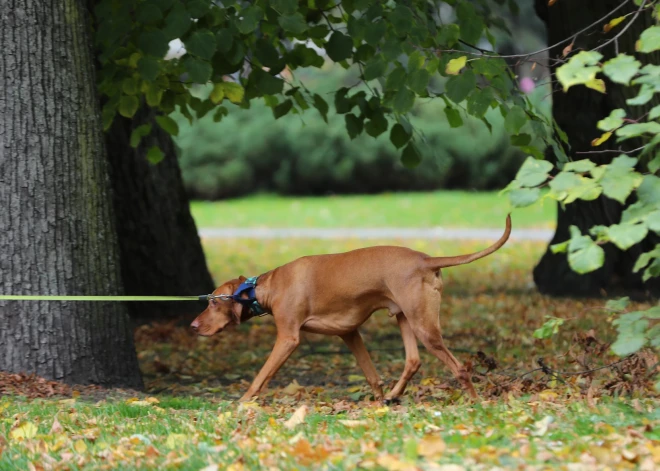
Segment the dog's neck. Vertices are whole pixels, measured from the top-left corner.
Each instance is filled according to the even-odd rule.
[[[255,296],[257,301],[265,313],[272,314],[271,305],[270,284],[273,271],[269,271],[259,276],[257,284],[255,288]],[[244,309],[241,321],[242,322],[256,316],[250,309]]]

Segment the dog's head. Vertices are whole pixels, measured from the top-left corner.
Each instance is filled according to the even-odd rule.
[[[217,298],[212,298],[207,307],[191,324],[191,328],[196,331],[199,335],[206,336],[211,336],[221,331],[230,324],[240,324],[242,312],[244,308],[242,304],[230,299],[224,300]],[[247,278],[240,276],[239,278],[233,279],[226,282],[216,289],[212,295],[232,295],[239,286]]]

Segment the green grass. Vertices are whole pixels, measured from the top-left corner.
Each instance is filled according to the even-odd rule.
[[[652,463],[660,434],[654,430],[660,423],[660,414],[653,401],[605,398],[597,404],[515,400],[466,405],[445,399],[415,404],[406,398],[402,405],[391,408],[376,405],[350,405],[336,411],[331,403],[318,402],[311,404],[302,424],[289,428],[285,425],[297,405],[293,400],[272,400],[260,405],[240,406],[234,403],[178,399],[174,408],[165,396],[156,404],[137,403],[115,398],[94,403],[83,400],[48,401],[6,397],[0,399],[0,436],[8,437],[6,442],[0,441],[0,470],[21,470],[46,465],[49,469],[165,469],[199,470],[210,465],[232,470],[253,469],[391,469],[423,469],[434,463],[514,469],[532,465],[550,469],[587,460],[597,469],[626,465],[623,454]],[[53,430],[55,420],[61,428]]]
[[[199,227],[318,227],[322,228],[357,227],[475,227],[499,228],[503,226],[506,215],[510,210],[506,194],[500,197],[497,192],[478,192],[441,191],[429,193],[397,193],[376,195],[310,197],[285,197],[262,195],[238,199],[213,202],[196,201],[191,204],[192,213]],[[513,214],[514,227],[534,227],[553,228],[555,223],[556,206],[550,201],[527,208],[516,210]]]

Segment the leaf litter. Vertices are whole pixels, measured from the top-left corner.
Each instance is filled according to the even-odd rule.
[[[598,469],[609,468],[651,470],[660,467],[660,416],[657,393],[652,387],[658,359],[650,350],[620,360],[608,350],[616,334],[609,315],[597,310],[605,301],[553,299],[534,292],[529,273],[544,246],[525,242],[504,249],[476,265],[445,270],[446,289],[440,316],[448,346],[471,372],[481,400],[472,403],[437,359],[420,350],[422,366],[398,404],[386,406],[372,400],[371,392],[353,358],[336,338],[308,335],[258,400],[240,405],[236,403],[269,354],[276,332],[271,318],[259,318],[213,338],[198,338],[176,321],[140,327],[134,338],[147,389],[142,392],[73,387],[31,376],[0,373],[0,470],[10,466],[30,470],[158,468],[202,470],[293,469],[362,469],[459,471],[466,469]],[[359,247],[360,241],[331,241],[321,248],[306,241],[286,247],[264,241],[259,247],[223,241],[221,248],[206,240],[205,246],[217,281],[240,274],[257,274],[305,253],[346,250]],[[361,330],[387,391],[403,370],[404,356],[398,328],[387,315],[376,313]],[[419,241],[412,247],[431,253],[462,253],[478,248],[478,244]],[[543,324],[546,315],[567,320],[557,334],[548,339],[535,339],[531,334]],[[221,264],[217,249],[234,254]]]

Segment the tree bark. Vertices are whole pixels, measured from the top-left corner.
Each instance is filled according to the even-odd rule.
[[[0,35],[3,53],[0,57],[0,203],[0,294],[79,295],[123,295],[119,264],[119,256],[107,163],[96,92],[88,13],[83,0],[13,0],[3,2],[0,12]],[[126,307],[123,303],[0,302],[0,370],[35,373],[46,378],[81,384],[91,383],[122,387],[140,387],[142,383],[132,338],[132,331]]]
[[[114,190],[114,206],[117,219],[117,231],[120,249],[121,271],[126,293],[130,295],[190,295],[210,293],[214,288],[212,279],[209,273],[195,223],[190,213],[188,198],[184,189],[173,141],[169,135],[156,125],[154,111],[142,108],[132,120],[117,117],[106,136],[106,140],[112,185]],[[131,303],[129,307],[132,319],[138,323],[180,316],[190,320],[198,314],[200,305],[186,302],[142,303]],[[136,150],[129,145],[132,130],[144,123],[152,123],[152,134],[144,139]],[[150,164],[146,158],[147,150],[154,145],[158,145],[165,155],[165,159],[156,165]]]
[[[570,295],[594,297],[626,293],[635,296],[660,295],[660,284],[657,279],[644,283],[640,273],[634,275],[631,270],[640,254],[653,248],[659,239],[652,234],[643,241],[627,251],[621,251],[611,244],[604,246],[606,257],[604,266],[593,273],[580,275],[572,271],[568,264],[566,254],[554,254],[548,249],[534,270],[534,279],[539,291],[552,295]],[[606,80],[607,93],[603,94],[582,86],[574,86],[565,94],[559,85],[554,86],[552,112],[557,124],[568,135],[569,145],[568,154],[574,160],[588,158],[598,164],[606,164],[619,154],[615,152],[605,152],[581,155],[576,152],[595,151],[590,142],[602,134],[597,128],[597,122],[610,114],[612,110],[620,108],[627,109],[631,117],[642,116],[649,107],[627,107],[625,100],[637,95],[637,88],[622,86]],[[548,0],[536,0],[537,13],[547,24],[548,44],[552,45],[571,37],[621,4],[620,0],[559,1],[548,7]],[[549,245],[569,240],[569,226],[575,225],[585,234],[595,225],[611,225],[619,222],[625,206],[602,195],[598,200],[588,202],[579,200],[566,206],[565,210],[558,206],[556,233]],[[630,54],[635,50],[634,44],[643,30],[652,25],[650,15],[644,12],[637,20],[619,39],[598,51],[604,55],[603,62],[616,55],[617,50]],[[602,29],[604,22],[575,38],[573,50],[590,50],[617,34],[621,27],[604,36]],[[552,60],[562,57],[562,51],[569,43],[565,43],[550,49],[551,70],[553,74],[562,63]],[[635,11],[638,7],[630,3],[611,18]],[[638,59],[643,62],[657,62],[657,55],[639,55]],[[625,149],[633,149],[643,144],[630,140],[625,143]],[[550,148],[546,158],[553,162],[558,161]],[[597,149],[616,145],[613,139]],[[635,202],[632,197],[628,203]],[[656,100],[649,106],[657,104]]]

